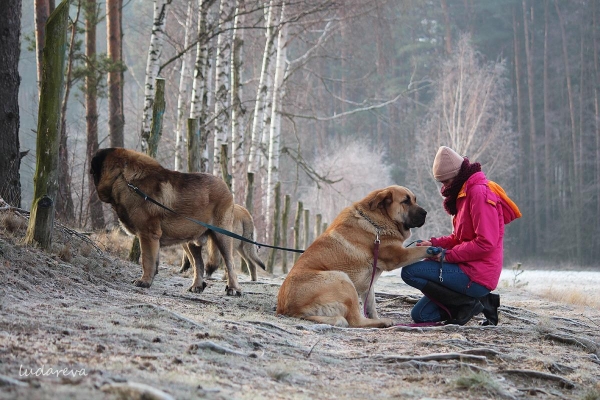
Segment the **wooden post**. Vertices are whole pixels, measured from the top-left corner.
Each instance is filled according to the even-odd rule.
[[[44,249],[50,248],[52,239],[52,231],[54,220],[54,203],[58,190],[59,146],[60,142],[61,122],[60,113],[63,95],[66,58],[69,0],[64,0],[52,13],[46,22],[46,35],[43,53],[43,65],[38,116],[37,148],[36,171],[34,179],[34,194],[28,227],[25,242],[29,244],[36,242]]]
[[[326,231],[328,227],[328,223],[324,222],[322,226],[323,226],[322,228],[322,232],[325,232]]]
[[[188,165],[188,172],[201,172],[201,164],[199,148],[200,134],[198,120],[195,118],[189,118],[187,121],[187,143]]]
[[[248,171],[247,176],[247,192],[246,203],[245,205],[247,210],[249,211],[252,216],[253,212],[253,203],[254,181],[254,173]]]
[[[280,226],[281,204],[281,185],[278,181],[275,186],[275,206],[274,215],[273,219],[274,223],[273,246],[280,246],[281,236]],[[273,274],[274,270],[275,258],[278,250],[274,249],[271,249],[267,265],[267,271]]]
[[[322,214],[317,214],[315,218],[316,218],[315,223],[315,228],[314,237],[315,239],[321,235],[322,231],[321,232],[322,226]]]
[[[288,239],[287,240],[288,222],[288,218],[290,209],[291,197],[289,194],[285,195],[281,227],[282,225],[281,232],[281,242],[283,247],[287,247]],[[287,264],[288,260],[288,251],[283,251],[281,255],[282,257],[282,272],[286,275],[288,272],[288,268]]]
[[[310,228],[309,224],[310,224],[309,220],[310,216],[310,210],[306,209],[304,211],[304,227],[303,234],[304,232],[303,244],[303,248],[305,249],[309,246],[310,242]]]
[[[300,249],[300,220],[302,216],[303,210],[303,203],[298,200],[294,224],[294,249]],[[294,253],[293,259],[294,265],[299,257],[300,253]]]
[[[228,170],[228,146],[227,144],[223,144],[221,145],[220,154],[220,160],[222,176],[223,180],[225,181],[227,185],[231,192],[232,184],[232,178]]]
[[[165,108],[165,80],[161,78],[156,78],[156,89],[155,100],[153,106],[152,122],[150,135],[148,139],[148,150],[147,154],[154,158],[155,158],[157,153],[158,143],[162,134],[162,127]]]
[[[159,141],[162,134],[162,126],[165,108],[165,80],[161,78],[156,78],[156,93],[153,108],[152,121],[150,135],[148,138],[148,143],[147,154],[154,158],[156,157]],[[133,241],[129,256],[129,260],[133,262],[138,262],[141,254],[141,250],[138,237],[136,236]]]

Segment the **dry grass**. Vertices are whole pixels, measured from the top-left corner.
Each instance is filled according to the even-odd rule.
[[[571,289],[568,290],[551,287],[540,292],[539,295],[546,299],[560,303],[579,306],[596,307],[596,308],[600,307],[600,294],[589,296],[579,291]]]

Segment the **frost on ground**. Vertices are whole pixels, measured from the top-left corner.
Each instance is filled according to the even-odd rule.
[[[177,257],[166,255],[151,289],[138,289],[130,283],[140,272],[140,267],[114,255],[98,236],[91,243],[67,230],[56,229],[51,253],[21,244],[25,228],[16,221],[0,226],[0,399],[112,399],[125,398],[166,399],[345,398],[460,399],[505,398],[547,398],[596,399],[600,397],[600,307],[549,298],[509,279],[499,287],[502,301],[499,327],[481,327],[477,318],[464,327],[453,326],[417,328],[401,326],[384,329],[340,329],[273,314],[281,278],[262,274],[255,283],[239,272],[243,297],[225,297],[225,282],[213,279],[203,294],[187,293],[192,277],[178,274]],[[409,324],[411,308],[419,293],[403,284],[397,274],[387,274],[378,281],[376,289],[379,314]],[[569,290],[584,290],[579,285]]]

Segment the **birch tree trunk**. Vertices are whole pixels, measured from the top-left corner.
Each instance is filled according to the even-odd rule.
[[[241,173],[243,168],[244,158],[244,133],[242,129],[243,115],[243,110],[241,101],[242,93],[241,79],[242,65],[241,58],[243,43],[243,30],[238,29],[240,22],[241,15],[245,10],[245,0],[236,0],[235,15],[233,25],[233,33],[231,57],[231,138],[232,144],[231,148],[232,158],[231,172],[232,182],[232,191],[235,197],[235,202],[239,204],[243,203],[243,195],[244,191],[242,190],[243,182]]]
[[[269,67],[271,54],[274,38],[272,26],[273,16],[273,8],[274,0],[270,0],[266,12],[265,29],[266,27],[266,40],[261,67],[261,71],[259,81],[253,115],[251,133],[251,140],[248,161],[248,172],[256,174],[258,167],[257,157],[260,157],[259,152],[259,148],[262,141],[262,125],[265,102],[268,90],[267,83],[267,78]]]
[[[148,140],[150,135],[151,127],[152,113],[156,90],[155,83],[158,74],[160,57],[162,52],[166,17],[168,6],[173,0],[154,0],[154,16],[149,48],[146,69],[144,89],[144,105],[142,117],[141,147],[143,152],[147,152]]]
[[[230,77],[231,69],[230,65],[231,61],[231,33],[233,14],[235,8],[233,5],[233,0],[221,0],[219,16],[219,28],[220,32],[217,41],[217,48],[215,64],[215,112],[213,162],[213,174],[221,177],[223,173],[221,163],[221,151],[222,145],[228,145],[229,140],[228,133],[231,122],[231,116],[229,111],[230,101],[229,91],[231,86]]]
[[[183,171],[183,163],[182,159],[184,151],[184,141],[183,136],[185,131],[186,125],[185,111],[184,110],[187,99],[188,86],[187,83],[189,79],[190,71],[191,53],[189,50],[182,58],[177,105],[176,138],[174,168],[177,171]],[[188,48],[192,31],[193,4],[192,0],[188,0],[188,4],[185,25],[184,49]]]
[[[281,99],[284,93],[284,78],[286,74],[287,29],[287,24],[282,24],[278,32],[275,72],[273,87],[273,94],[269,142],[267,177],[266,204],[266,226],[269,231],[272,219],[272,207],[275,191],[275,187],[279,181],[279,166],[280,150],[281,128]],[[285,3],[282,2],[281,16],[280,21],[284,20],[284,11]]]
[[[108,90],[108,119],[110,143],[111,147],[124,147],[124,126],[123,83],[122,48],[122,14],[123,0],[106,0],[106,21],[107,39],[107,55],[112,64],[108,72],[107,82]]]
[[[199,160],[199,171],[189,171],[194,172],[206,171],[207,157],[205,124],[207,116],[208,99],[207,95],[209,63],[208,52],[207,17],[209,1],[205,0],[198,0],[198,41],[196,47],[196,61],[195,59],[191,98],[190,105],[190,118],[197,120],[198,128],[201,136],[197,143],[197,146],[188,146],[188,158],[192,157]]]

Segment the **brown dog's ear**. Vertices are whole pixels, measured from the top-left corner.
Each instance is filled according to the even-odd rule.
[[[393,200],[392,196],[392,192],[388,189],[384,189],[377,193],[373,199],[369,201],[369,207],[371,211],[372,211],[378,208],[383,208],[389,205]]]

